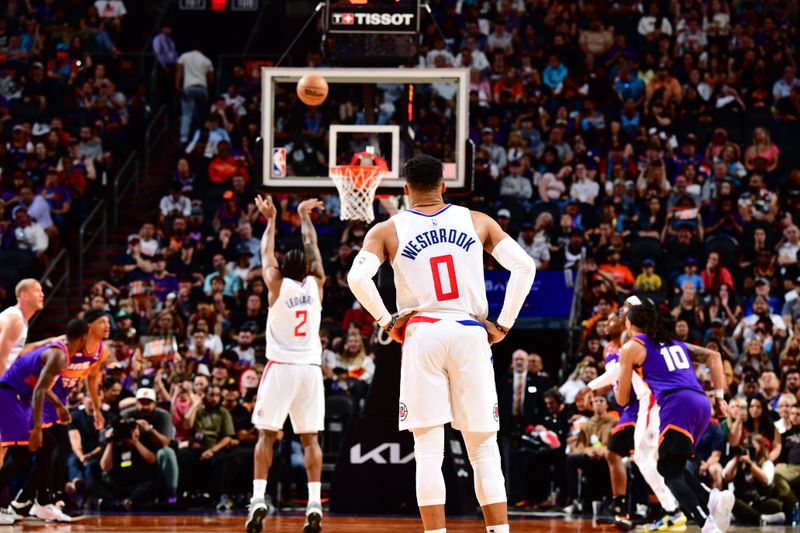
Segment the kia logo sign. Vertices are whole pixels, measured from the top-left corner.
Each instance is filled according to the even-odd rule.
[[[407,456],[401,456],[401,447],[400,443],[384,443],[369,451],[362,454],[362,449],[361,444],[356,444],[350,448],[350,460],[351,464],[356,465],[364,464],[371,461],[377,464],[389,464],[400,465],[410,463],[414,458],[414,453],[412,450]],[[388,449],[388,461],[385,452]]]

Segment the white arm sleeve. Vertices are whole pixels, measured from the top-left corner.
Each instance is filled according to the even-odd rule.
[[[604,373],[588,383],[588,387],[593,390],[597,390],[609,386],[616,384],[619,374],[619,364],[614,361],[606,365]]]
[[[355,258],[347,278],[350,289],[360,303],[378,322],[381,327],[386,326],[391,320],[391,314],[386,307],[372,278],[376,275],[381,263],[376,255],[362,249]]]
[[[502,266],[511,272],[505,295],[503,307],[497,321],[499,325],[505,328],[512,327],[526,298],[530,291],[535,277],[536,269],[533,258],[526,253],[519,244],[509,236],[497,244],[491,254],[498,262]]]

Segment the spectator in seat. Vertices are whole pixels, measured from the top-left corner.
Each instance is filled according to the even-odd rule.
[[[800,404],[795,403],[789,410],[789,415],[791,426],[782,434],[783,444],[783,452],[779,461],[776,467],[776,473],[782,477],[796,490],[800,487]]]
[[[138,425],[139,435],[139,440],[155,457],[161,476],[162,483],[166,490],[167,503],[175,503],[176,499],[178,483],[178,466],[177,455],[170,445],[175,436],[175,428],[170,414],[157,406],[157,397],[154,389],[141,387],[136,392],[136,406],[122,411],[121,415],[123,419],[135,420]]]
[[[217,146],[217,153],[209,164],[208,171],[209,181],[212,185],[223,186],[229,186],[234,176],[242,176],[247,181],[249,181],[249,174],[246,167],[241,160],[233,156],[230,149],[230,142],[222,140]]]
[[[245,322],[235,337],[235,344],[231,349],[236,355],[238,359],[237,364],[238,367],[251,367],[255,365],[255,361],[256,353],[253,345],[254,339],[254,333],[253,328],[256,327],[254,322]]]
[[[718,252],[710,252],[707,258],[705,267],[701,275],[702,282],[704,289],[707,293],[714,294],[718,292],[720,286],[724,284],[729,287],[734,287],[733,278],[729,270],[720,263],[720,258]]]
[[[523,169],[520,159],[509,161],[508,168],[508,174],[501,179],[500,186],[500,196],[505,202],[516,203],[522,205],[528,205],[533,195],[533,186],[530,179],[522,174]]]
[[[793,407],[797,404],[797,400],[796,393],[783,393],[778,397],[777,407],[777,411],[779,418],[775,423],[775,427],[781,435],[784,449],[787,445],[785,437],[787,431],[791,430],[792,426],[791,412]],[[792,380],[800,382],[800,373],[794,368]],[[786,450],[783,449],[782,456],[786,456]]]
[[[518,244],[534,259],[537,269],[547,269],[551,258],[548,243],[543,239],[536,239],[536,228],[530,222],[526,222],[521,225],[519,237],[517,239]]]
[[[620,263],[622,251],[616,247],[608,247],[607,262],[598,266],[599,271],[607,273],[613,278],[619,292],[623,294],[627,294],[631,292],[635,282],[633,274],[628,267]]]
[[[46,270],[48,262],[47,252],[49,245],[49,239],[44,229],[33,220],[28,213],[27,208],[23,205],[18,205],[12,209],[11,213],[14,224],[12,230],[12,234],[15,240],[15,247],[20,250],[28,251],[34,254],[42,271]]]
[[[184,423],[186,427],[190,427],[193,438],[188,447],[180,449],[178,454],[180,477],[180,485],[183,495],[188,491],[201,491],[218,497],[222,474],[222,468],[227,454],[226,450],[235,436],[233,422],[230,412],[221,405],[221,390],[219,386],[210,385],[205,388],[202,402],[195,405],[188,413]]]
[[[705,290],[705,288],[702,276],[697,274],[697,260],[693,257],[689,257],[684,262],[683,273],[675,279],[675,292],[678,293],[683,290],[686,284],[691,284],[696,292],[701,293]]]
[[[768,446],[763,436],[755,434],[745,445],[737,447],[723,471],[723,478],[726,483],[733,483],[736,499],[733,509],[734,518],[743,524],[758,524],[763,525],[772,523],[783,524],[785,517],[785,510],[790,512],[797,500],[785,479],[775,475],[775,466],[768,456]]]
[[[734,331],[734,337],[737,341],[741,340],[743,344],[748,342],[757,335],[757,325],[761,319],[767,320],[771,323],[773,335],[780,338],[785,338],[788,334],[786,323],[780,315],[771,313],[768,298],[763,295],[757,295],[753,302],[753,314],[745,317],[741,320]]]
[[[213,291],[211,283],[213,278],[217,276],[221,277],[224,282],[223,294],[227,297],[232,297],[243,289],[242,279],[233,272],[228,271],[225,256],[221,254],[215,254],[212,259],[212,263],[214,271],[207,275],[204,281],[203,290],[209,294]]]
[[[141,431],[139,425],[133,420],[120,418],[106,433],[106,442],[100,462],[101,470],[108,475],[108,481],[99,478],[91,489],[95,497],[102,500],[99,505],[101,510],[137,510],[146,508],[152,504],[158,487],[158,471],[156,455],[147,448],[141,440]]]
[[[172,183],[169,190],[169,194],[161,198],[159,205],[160,213],[160,221],[163,223],[166,219],[177,215],[181,215],[188,218],[191,214],[192,205],[191,201],[188,197],[184,196],[181,185],[177,183]]]
[[[579,364],[573,372],[559,389],[560,394],[562,395],[566,403],[571,404],[575,402],[575,398],[580,391],[586,388],[587,384],[598,376],[598,370],[597,363],[591,357],[586,356],[583,361]]]
[[[797,225],[792,224],[785,228],[783,233],[784,239],[783,243],[778,249],[778,256],[777,260],[781,277],[787,290],[791,289],[792,282],[790,281],[800,276],[800,265],[799,261],[800,253],[800,230]]]
[[[595,395],[591,399],[593,414],[580,430],[567,456],[566,478],[567,482],[567,498],[571,501],[578,497],[579,469],[587,480],[584,490],[592,495],[599,497],[607,493],[609,486],[609,471],[605,458],[607,450],[607,446],[612,430],[617,419],[608,414],[608,401],[605,396]]]
[[[785,298],[785,302],[782,309],[782,318],[786,324],[796,324],[800,318],[800,274],[793,280],[794,290],[786,293]]]
[[[642,271],[636,278],[634,285],[634,290],[637,292],[653,292],[657,293],[661,291],[662,283],[661,277],[655,273],[655,262],[651,259],[647,258],[642,261]]]
[[[81,399],[81,404],[71,411],[72,419],[69,428],[69,436],[72,453],[68,457],[67,465],[70,490],[81,494],[86,487],[94,485],[100,476],[100,457],[104,449],[101,443],[101,432],[94,427],[94,404],[88,394]],[[113,423],[115,417],[105,412],[106,423]]]
[[[29,215],[47,234],[50,241],[57,242],[58,234],[57,228],[53,222],[50,205],[42,194],[34,195],[33,189],[30,185],[26,184],[19,189],[19,193],[20,205],[25,206]]]
[[[60,177],[58,171],[53,168],[46,171],[44,185],[38,194],[46,200],[49,205],[53,223],[58,230],[58,234],[63,235],[68,235],[68,218],[70,214],[72,205],[72,197],[69,189],[60,183]]]

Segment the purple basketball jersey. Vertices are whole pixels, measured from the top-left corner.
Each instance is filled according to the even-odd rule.
[[[94,365],[98,362],[103,350],[103,342],[100,341],[96,353],[88,355],[82,351],[76,353],[69,357],[66,365],[56,378],[51,389],[54,393],[64,405],[67,405],[68,398],[70,393],[90,371]],[[45,425],[55,423],[58,419],[55,407],[49,402],[45,402],[42,419]]]
[[[65,353],[68,353],[66,346],[60,342],[56,342],[41,347],[26,354],[18,358],[0,379],[0,383],[3,383],[18,393],[23,397],[29,399],[32,395],[33,390],[37,383],[42,369],[42,356],[43,352],[53,347],[61,348]]]
[[[634,338],[646,348],[646,357],[641,366],[642,376],[650,388],[658,403],[661,404],[664,398],[669,392],[677,390],[692,390],[704,394],[696,375],[689,352],[684,343],[674,339],[667,343],[657,343],[644,334],[639,334]]]

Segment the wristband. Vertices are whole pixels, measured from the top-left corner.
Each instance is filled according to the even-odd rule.
[[[495,320],[494,325],[503,335],[507,335],[510,328],[506,328],[502,326],[497,322]]]
[[[397,319],[398,318],[392,315],[390,320],[383,328],[386,333],[389,333],[394,327],[396,323]]]
[[[724,391],[721,389],[715,389],[713,392],[715,398],[718,399],[724,399]]]

